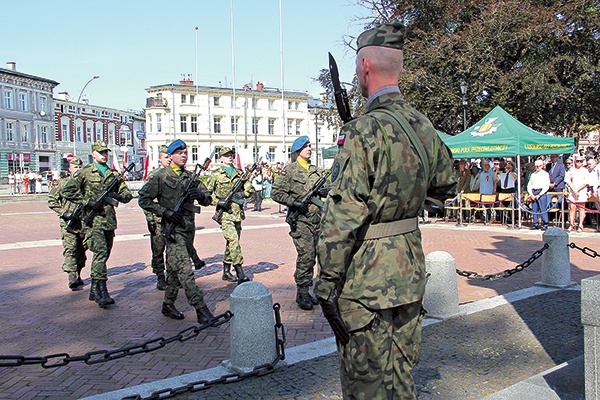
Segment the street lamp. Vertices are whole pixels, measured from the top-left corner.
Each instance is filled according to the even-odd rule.
[[[78,112],[78,106],[79,106],[82,95],[86,87],[94,80],[99,78],[99,76],[93,76],[83,87],[79,94],[78,99],[76,104],[74,120],[73,144],[73,156],[76,156],[76,133],[77,129],[76,123]]]
[[[464,132],[467,128],[466,113],[467,100],[466,102],[466,95],[468,87],[466,82],[462,81],[460,85],[460,89],[462,94],[463,116],[463,130]]]

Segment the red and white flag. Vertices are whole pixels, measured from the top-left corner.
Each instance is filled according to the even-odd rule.
[[[143,180],[147,180],[148,176],[149,164],[149,158],[147,155],[144,160],[143,173]]]
[[[120,172],[120,168],[117,160],[117,156],[116,153],[113,153],[112,156],[112,169],[116,171]]]

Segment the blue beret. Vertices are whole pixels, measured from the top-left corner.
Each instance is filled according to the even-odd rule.
[[[310,143],[308,136],[300,136],[300,137],[296,139],[293,143],[291,148],[291,152],[297,152],[303,149],[306,144]]]
[[[170,155],[172,154],[176,151],[182,149],[186,149],[187,147],[186,143],[180,139],[178,139],[174,141],[167,147],[166,153]]]

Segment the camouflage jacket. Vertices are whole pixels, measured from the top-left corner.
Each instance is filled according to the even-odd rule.
[[[154,213],[146,210],[142,209],[146,218],[147,221],[149,222],[153,221],[159,224],[161,223],[162,219],[161,217]],[[148,181],[154,175],[164,168],[162,167],[158,168],[160,169],[155,169],[148,173]]]
[[[356,239],[360,230],[371,224],[388,222],[416,217],[420,212],[426,196],[442,200],[454,195],[456,184],[450,151],[440,140],[430,121],[409,105],[399,92],[380,95],[372,102],[364,115],[345,124],[340,133],[339,150],[332,168],[332,188],[326,201],[317,250],[320,269],[314,292],[318,297],[327,299],[339,296],[340,310],[351,330],[361,326],[364,306],[371,310],[386,309],[413,302],[422,298],[426,282],[424,257],[419,229],[400,235],[361,241]],[[395,119],[381,111],[382,107],[392,111],[396,115],[406,119],[425,148],[428,160],[421,160],[405,131]],[[429,163],[429,177],[425,176],[424,161]],[[358,316],[352,314],[359,309]]]
[[[67,212],[69,211],[73,212],[77,205],[77,204],[66,199],[62,196],[62,192],[63,188],[68,181],[72,177],[68,177],[59,180],[58,184],[53,187],[49,193],[48,198],[48,207],[58,214],[59,217],[61,217]],[[60,224],[61,228],[66,228],[67,221],[62,218],[60,218]]]
[[[283,171],[277,176],[272,186],[271,197],[274,201],[284,205],[291,206],[294,201],[299,199],[311,190],[315,183],[322,175],[315,167],[311,165],[308,171],[301,166],[298,162],[293,162],[285,167]],[[319,224],[321,216],[321,209],[311,202],[307,215],[300,215],[297,220],[312,224]]]
[[[94,163],[86,165],[74,174],[63,187],[62,194],[64,198],[73,202],[81,203],[85,206],[89,200],[95,200],[103,192],[105,188],[115,175],[120,179],[119,173],[111,169],[107,170],[106,176],[103,177],[96,167]],[[105,230],[113,230],[117,228],[116,212],[114,208],[118,206],[118,202],[112,198],[108,198],[104,205],[104,212],[94,217],[92,227]],[[132,200],[132,195],[125,182],[121,180],[117,193],[121,195],[125,204]]]
[[[179,201],[192,175],[193,174],[185,169],[180,176],[176,175],[172,168],[168,167],[159,169],[155,174],[150,175],[145,185],[140,189],[138,203],[141,208],[146,211],[161,217],[162,217],[166,209],[173,210]],[[184,225],[175,227],[183,231],[195,231],[195,214],[200,212],[200,207],[194,205],[194,200],[188,199],[182,208],[184,217]],[[209,192],[202,183],[198,180],[197,187],[204,191],[207,196],[205,201],[201,205],[205,206],[209,205],[211,200]],[[163,218],[163,226],[167,223]]]
[[[236,168],[231,178],[222,166],[212,173],[208,180],[207,185],[208,190],[213,193],[213,205],[217,204],[218,200],[225,198],[229,193],[235,182],[242,177],[243,173],[242,171]],[[227,220],[237,222],[241,221],[245,219],[245,214],[242,206],[232,201],[231,211],[230,213],[226,212],[223,213],[223,220]],[[251,197],[255,192],[250,181],[249,180],[244,183],[244,196],[247,198]]]

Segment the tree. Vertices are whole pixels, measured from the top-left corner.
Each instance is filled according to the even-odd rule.
[[[429,117],[438,129],[453,134],[462,131],[462,95],[460,89],[461,82],[467,82],[467,118],[469,123],[475,122],[496,106],[500,105],[522,122],[540,131],[570,136],[575,136],[580,127],[600,124],[600,2],[596,0],[503,0],[420,0],[412,1],[390,0],[357,0],[358,4],[370,9],[372,16],[366,27],[395,19],[403,20],[407,26],[405,42],[405,70],[399,81],[400,90],[410,103]],[[319,81],[327,83],[328,71],[322,71]],[[351,90],[352,98],[358,94]]]

